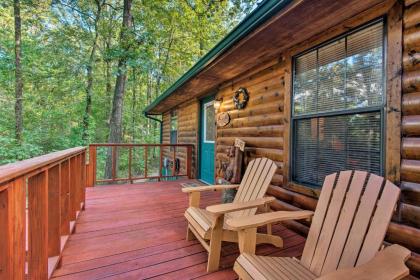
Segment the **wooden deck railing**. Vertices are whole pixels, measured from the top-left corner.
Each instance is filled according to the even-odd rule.
[[[132,183],[139,180],[154,179],[159,180],[186,176],[185,177],[192,178],[192,157],[193,145],[185,144],[112,144],[106,143],[100,144],[96,143],[89,146],[89,163],[87,167],[87,186],[92,187],[98,183],[121,182],[128,182]],[[108,168],[108,174],[104,171]],[[102,176],[97,175],[101,171]],[[101,156],[98,155],[101,149]]]
[[[87,150],[83,147],[78,147],[6,165],[0,166],[0,279],[46,279],[50,277],[53,271],[59,264],[64,246],[73,230],[78,213],[84,208],[86,173],[85,163]]]

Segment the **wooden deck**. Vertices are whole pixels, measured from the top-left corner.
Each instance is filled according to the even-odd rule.
[[[53,277],[58,280],[65,279],[206,279],[237,279],[236,275],[231,268],[238,254],[238,250],[235,244],[224,244],[221,262],[223,268],[218,272],[207,274],[206,269],[207,253],[197,241],[185,241],[186,223],[183,214],[187,206],[187,196],[180,191],[180,181],[128,185],[100,186],[87,189],[86,200],[86,210],[82,212],[76,226],[76,233],[72,235],[63,252],[62,266],[54,272]],[[257,247],[257,254],[279,256],[299,256],[303,250],[304,238],[278,225],[273,228],[275,232],[284,238],[284,248],[280,250],[270,245],[265,245]],[[212,192],[203,194],[202,206],[219,203],[220,199],[220,193]]]

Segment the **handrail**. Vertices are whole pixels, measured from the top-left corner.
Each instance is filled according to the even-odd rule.
[[[74,231],[75,223],[79,213],[84,209],[86,180],[86,147],[77,147],[6,165],[0,166],[0,279],[46,279],[50,278],[54,270],[59,264],[62,252],[70,234]]]
[[[37,169],[62,160],[70,156],[81,153],[86,151],[86,147],[77,147],[55,152],[44,155],[21,161],[0,166],[0,184],[4,183],[9,180],[22,175],[30,172]]]
[[[142,180],[155,179],[159,180],[172,177],[185,177],[192,178],[192,157],[193,145],[189,144],[144,144],[122,143],[94,143],[89,146],[89,159],[87,178],[87,186],[92,187],[98,183],[109,183],[126,181],[132,183],[137,180]],[[110,148],[110,149],[107,157],[111,164],[110,168],[112,170],[110,178],[97,179],[97,150],[100,148]],[[128,177],[119,177],[117,169],[118,161],[119,158],[118,153],[118,149],[128,149]],[[133,174],[132,170],[133,162],[133,150],[136,148],[143,148],[143,157],[144,169],[143,175]],[[158,174],[150,174],[148,165],[149,159],[149,148],[159,148],[159,169]],[[165,157],[171,160],[172,163],[170,175],[162,174],[163,160]],[[184,168],[179,168],[183,170],[176,170],[174,163],[178,161]],[[164,148],[170,148],[170,151],[164,151]],[[183,162],[180,158],[180,154],[182,154]]]

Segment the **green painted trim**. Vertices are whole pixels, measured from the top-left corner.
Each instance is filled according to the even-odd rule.
[[[265,0],[251,13],[243,20],[225,37],[182,76],[169,88],[144,109],[144,113],[149,113],[161,102],[168,97],[201,71],[213,61],[232,46],[254,30],[288,5],[293,0]]]

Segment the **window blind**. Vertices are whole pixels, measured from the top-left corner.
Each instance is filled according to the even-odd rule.
[[[292,179],[297,182],[314,186],[320,186],[326,175],[343,170],[364,170],[378,174],[382,174],[382,113],[384,101],[383,30],[384,26],[383,22],[379,21],[355,32],[350,33],[299,56],[294,58],[293,101],[292,117],[293,121],[293,150]]]
[[[303,119],[296,122],[295,131],[295,162],[294,177],[295,181],[306,184],[318,186],[322,184],[326,175],[343,170],[366,170],[380,175],[381,137],[381,117],[379,112],[371,112],[373,113],[354,114],[326,117],[319,117],[307,119]]]
[[[363,108],[382,104],[383,100],[383,23],[380,22],[365,29],[347,36],[314,50],[295,59],[294,92],[294,115],[300,115]]]

